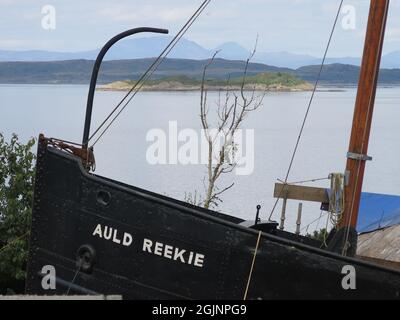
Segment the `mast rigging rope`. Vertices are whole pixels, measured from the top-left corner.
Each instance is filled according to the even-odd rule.
[[[92,140],[97,133],[105,126],[107,122],[112,116],[121,106],[127,98],[128,99],[126,102],[121,109],[110,122],[95,141],[92,145],[92,148],[100,140],[119,116],[140,90],[144,84],[155,71],[177,44],[210,3],[212,0],[205,0],[194,13],[167,46],[139,79],[106,118],[88,139],[88,142]],[[132,95],[129,99],[128,98],[132,93]]]
[[[292,155],[286,175],[284,180],[284,184],[287,184],[288,179],[294,162],[295,158],[300,142],[305,126],[314,98],[320,79],[330,46],[333,36],[343,4],[344,0],[341,0],[339,5],[332,29],[329,37],[328,41],[319,70],[309,102],[306,110],[295,146]],[[270,213],[268,220],[271,220],[272,216],[281,197],[285,188],[283,187],[280,192],[279,196],[278,196]]]

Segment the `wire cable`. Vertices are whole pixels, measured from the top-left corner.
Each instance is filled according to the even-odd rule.
[[[110,122],[95,141],[92,145],[92,148],[100,140],[119,116],[140,90],[144,84],[155,71],[177,44],[188,30],[198,18],[206,8],[210,4],[211,0],[205,0],[180,30],[167,46],[155,60],[146,71],[132,87],[112,111],[88,139],[88,142],[91,141],[112,116],[121,106],[128,97],[133,93],[133,94],[127,101],[122,108]]]
[[[344,0],[341,0],[339,5],[332,29],[327,44],[319,70],[309,102],[306,111],[305,115],[303,119],[299,134],[295,145],[289,165],[284,181],[285,185],[286,184],[290,174],[300,142],[308,117],[315,95],[325,63],[330,46],[339,17],[343,4]],[[268,220],[270,220],[283,193],[284,188],[282,188],[279,196],[276,200],[272,209],[269,216]]]

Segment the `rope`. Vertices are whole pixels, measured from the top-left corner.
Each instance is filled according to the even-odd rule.
[[[71,282],[70,283],[66,293],[67,297],[69,294],[70,290],[74,283],[80,271],[82,263],[80,262],[79,261],[78,267]]]
[[[277,179],[277,181],[278,181],[285,184],[292,185],[302,184],[311,182],[315,182],[320,181],[327,180],[331,179],[329,177],[325,177],[323,178],[319,178],[306,180],[293,182],[286,182],[286,183],[282,180],[281,179]]]
[[[289,177],[294,161],[300,142],[305,126],[314,98],[319,82],[327,56],[333,36],[341,10],[344,0],[341,0],[338,9],[334,22],[329,38],[323,57],[317,77],[306,111],[300,130],[295,146],[290,162],[284,181],[286,184]],[[276,200],[272,209],[268,220],[270,220],[283,193],[284,188],[282,188],[279,196]]]
[[[55,138],[48,138],[48,140],[52,141],[61,142],[72,145],[74,145],[79,147],[83,147],[84,146],[80,143],[78,143],[66,140]]]
[[[120,107],[124,102],[131,94],[133,91],[133,94],[127,101],[122,108],[110,122],[93,144],[92,147],[97,144],[97,143],[108,130],[118,117],[140,90],[144,84],[151,76],[168,55],[192,25],[207,7],[212,0],[205,0],[185,24],[167,46],[141,77],[139,79],[112,111],[88,139],[88,143],[96,135],[112,116]]]
[[[315,220],[318,220],[318,222],[315,227],[315,230],[313,231],[318,231],[319,225],[320,225],[320,221],[323,215],[327,214],[326,212],[324,213],[322,209],[320,212],[319,220],[318,218]]]
[[[322,244],[326,249],[328,246],[328,245],[326,241],[328,236],[328,227],[330,219],[330,216],[328,216],[326,222],[325,228],[325,232],[323,236],[323,244]]]
[[[315,219],[311,222],[302,228],[301,231],[303,231],[308,228],[313,224],[316,222],[319,222],[322,218],[323,217],[328,213],[326,212],[321,211],[320,214],[320,216],[319,217]]]
[[[255,250],[254,252],[251,266],[249,276],[248,278],[246,287],[243,300],[247,300],[247,297],[250,284],[254,268],[256,258],[258,250],[261,237],[262,232],[260,231],[259,231],[256,245]]]

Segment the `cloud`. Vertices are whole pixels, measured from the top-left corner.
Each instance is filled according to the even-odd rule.
[[[9,5],[13,4],[14,1],[12,0],[0,0],[0,5],[5,6],[5,5]]]
[[[0,0],[0,6],[9,6],[24,5],[29,4],[34,2],[34,0],[4,0]]]
[[[111,9],[109,7],[99,10],[97,14],[117,22],[144,22],[149,19],[150,16],[153,21],[158,20],[162,22],[179,22],[183,21],[188,18],[193,14],[194,10],[194,6],[170,7],[149,5],[145,5],[141,7],[134,9],[122,6],[116,6]]]
[[[19,39],[0,39],[0,48],[5,49],[13,49],[25,47],[27,45],[32,45],[32,43],[27,43],[27,41]]]
[[[107,38],[124,30],[137,26],[150,26],[168,28],[172,34],[178,31],[204,0],[120,0],[116,1],[102,0],[87,0],[78,2],[62,0],[0,0],[0,38],[9,39],[0,42],[0,47],[11,48],[14,44],[16,49],[45,49],[61,51],[73,51],[90,50],[101,46]],[[325,46],[340,0],[213,0],[203,14],[189,30],[186,37],[206,47],[214,47],[224,42],[233,41],[252,49],[255,36],[259,34],[259,51],[287,51],[319,55]],[[357,30],[344,30],[338,26],[330,53],[336,55],[358,55],[363,43],[368,12],[369,1],[348,0],[344,3],[354,5],[357,11]],[[388,34],[386,40],[386,48],[391,51],[398,50],[399,38],[398,29],[400,28],[397,9],[400,0],[391,1],[392,8],[388,23]],[[57,11],[57,29],[53,32],[44,32],[41,26],[41,7],[46,4],[53,4]]]

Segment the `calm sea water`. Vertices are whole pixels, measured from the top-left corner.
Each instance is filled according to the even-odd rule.
[[[146,151],[151,143],[146,141],[146,135],[149,130],[156,128],[167,130],[169,121],[177,121],[179,129],[190,128],[200,130],[199,109],[199,93],[141,93],[136,97],[104,138],[95,148],[97,174],[183,200],[185,193],[197,191],[203,192],[203,178],[206,172],[204,165],[150,165],[146,160]],[[262,218],[268,217],[274,202],[272,195],[275,180],[284,178],[310,94],[306,93],[269,93],[264,100],[264,105],[246,120],[244,128],[255,129],[255,168],[253,174],[246,176],[228,176],[220,183],[221,188],[235,181],[235,186],[223,195],[223,201],[218,210],[247,219],[254,219],[257,203],[262,206]],[[8,136],[15,131],[24,141],[30,137],[37,137],[41,132],[49,136],[80,142],[82,136],[87,90],[87,86],[45,85],[0,85],[0,132]],[[331,172],[343,172],[356,93],[356,89],[346,89],[340,92],[327,91],[317,92],[289,181],[295,181],[325,177]],[[369,153],[375,159],[367,164],[364,191],[381,193],[400,194],[400,88],[380,88],[378,92]],[[96,95],[92,128],[96,127],[124,94],[120,92],[97,92]],[[303,203],[303,227],[320,215],[318,204]],[[288,208],[288,229],[293,230],[296,218],[297,202],[291,202]],[[328,187],[328,182],[309,183],[309,185]],[[280,209],[279,204],[274,217],[278,220]],[[210,103],[216,100],[216,95],[210,94]],[[315,228],[315,223],[309,231]]]

